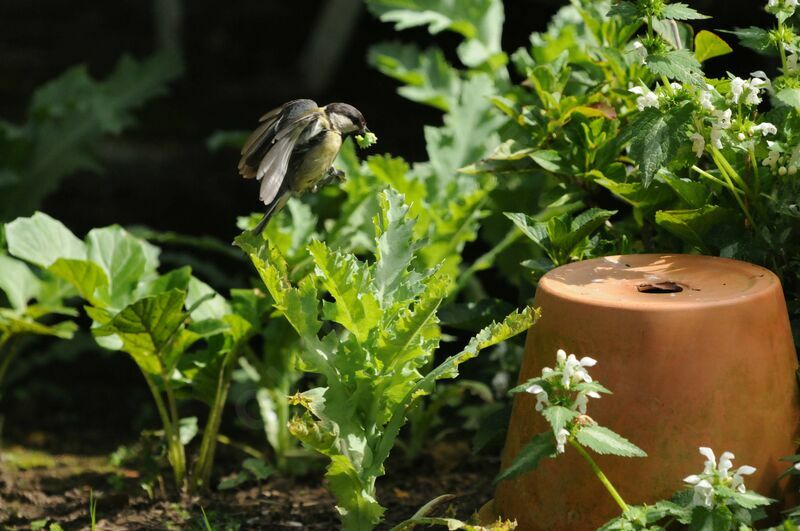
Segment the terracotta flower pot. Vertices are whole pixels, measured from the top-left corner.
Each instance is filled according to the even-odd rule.
[[[591,260],[557,268],[542,277],[534,303],[542,308],[542,319],[529,331],[519,382],[538,375],[544,366],[553,366],[557,349],[597,359],[598,364],[590,369],[592,376],[615,393],[590,402],[588,415],[640,446],[650,457],[644,458],[596,457],[597,462],[630,505],[665,499],[684,486],[682,478],[702,470],[703,458],[697,453],[700,446],[709,446],[718,453],[728,450],[735,454],[734,466],[748,464],[757,467],[757,473],[745,480],[748,487],[775,498],[784,498],[787,485],[775,483],[778,475],[789,466],[778,458],[795,453],[795,438],[800,412],[795,374],[797,363],[784,298],[778,277],[762,267],[723,258],[683,255],[628,255]],[[619,513],[619,509],[579,455],[568,447],[565,455],[542,461],[536,471],[498,485],[494,508],[501,516],[518,520],[520,530],[592,530]],[[503,459],[504,468],[534,435],[550,428],[534,409],[534,396],[522,394],[516,396]]]

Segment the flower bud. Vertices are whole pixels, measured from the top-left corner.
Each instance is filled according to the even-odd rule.
[[[785,166],[781,166],[778,172],[780,176],[783,176],[787,174],[787,169]]]

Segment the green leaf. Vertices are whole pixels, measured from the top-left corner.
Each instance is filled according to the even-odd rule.
[[[384,22],[393,22],[397,30],[421,26],[427,26],[429,32],[434,34],[447,30],[455,32],[463,36],[466,40],[458,48],[459,57],[464,64],[470,67],[476,67],[486,62],[494,65],[498,55],[502,54],[501,40],[504,17],[503,3],[499,0],[367,0],[367,7]]]
[[[103,292],[107,292],[108,278],[103,270],[96,263],[86,260],[59,258],[47,269],[56,276],[65,280],[74,286],[83,298],[96,306],[107,306],[110,302]]]
[[[702,73],[700,64],[693,54],[687,50],[673,50],[663,53],[654,53],[647,56],[646,63],[647,67],[656,75],[678,80],[685,83],[699,83]]]
[[[719,36],[707,30],[700,30],[695,37],[695,49],[694,54],[697,61],[701,63],[709,59],[729,54],[734,50]]]
[[[415,256],[418,246],[413,237],[413,223],[408,220],[408,208],[404,204],[402,196],[390,189],[380,194],[379,198],[380,212],[375,221],[376,235],[376,259],[373,283],[373,289],[382,307],[386,308],[396,299],[395,295],[401,285],[405,284],[403,291],[414,290],[412,286],[406,285],[413,281],[409,278],[408,271]]]
[[[186,445],[190,443],[193,438],[198,434],[198,421],[197,417],[184,417],[179,419],[179,437],[182,445]]]
[[[710,510],[704,507],[698,506],[692,510],[691,522],[689,526],[689,531],[729,531],[733,522],[733,516],[728,508],[724,506],[716,507]]]
[[[658,211],[655,218],[657,224],[686,242],[701,249],[706,247],[706,235],[713,229],[719,225],[729,223],[735,218],[733,212],[717,205],[707,205],[699,208],[684,210]]]
[[[511,464],[498,475],[495,479],[495,483],[505,480],[511,479],[531,471],[537,468],[539,463],[543,458],[553,456],[556,452],[556,448],[555,439],[552,432],[548,431],[534,436],[531,442],[524,446],[514,458]]]
[[[30,300],[38,296],[40,289],[40,282],[24,262],[15,259],[4,254],[0,254],[0,289],[5,293],[12,308],[21,312],[25,310]]]
[[[144,243],[117,225],[91,230],[86,237],[88,259],[100,266],[105,273],[107,280],[106,286],[97,286],[105,290],[101,297],[115,308],[120,309],[133,302],[139,282],[146,278],[156,276],[155,265],[148,261]]]
[[[96,335],[101,336],[115,334],[121,339],[124,350],[132,356],[143,371],[156,375],[161,375],[163,370],[172,364],[174,352],[170,350],[171,345],[186,346],[179,341],[178,334],[186,318],[183,308],[187,293],[177,290],[172,290],[164,293],[139,300],[124,309],[111,319],[109,323],[93,330]]]
[[[578,431],[575,436],[578,442],[585,446],[590,448],[599,454],[604,455],[610,454],[625,457],[647,457],[646,453],[628,440],[609,429],[604,427],[594,425],[581,427]]]
[[[752,26],[747,28],[737,28],[732,31],[725,31],[725,33],[730,33],[737,36],[741,45],[764,55],[776,55],[778,50],[775,50],[773,39],[768,31],[760,27]]]
[[[230,306],[226,300],[207,284],[192,276],[188,284],[188,289],[186,293],[186,304],[187,308],[192,308],[191,315],[193,319],[199,321],[209,319],[222,319],[231,312]]]
[[[261,481],[265,480],[273,474],[273,469],[266,464],[262,459],[248,458],[243,461],[242,466],[244,469],[251,473],[256,480]]]
[[[675,157],[682,143],[686,142],[685,128],[691,121],[693,108],[691,104],[685,104],[666,113],[656,108],[648,108],[637,115],[628,128],[625,138],[631,138],[630,155],[638,163],[644,186],[649,186],[658,171]]]
[[[700,13],[686,4],[678,2],[679,3],[672,3],[664,5],[664,8],[661,14],[661,18],[676,20],[695,20],[708,19],[709,17]]]
[[[710,193],[709,189],[702,183],[686,178],[680,178],[671,172],[663,170],[658,173],[657,178],[663,181],[672,188],[679,197],[691,208],[699,208],[706,204],[706,201]]]
[[[746,509],[754,509],[758,507],[770,505],[776,501],[776,500],[767,497],[752,491],[746,491],[745,493],[741,493],[735,490],[732,499],[736,504]]]
[[[322,283],[334,298],[336,304],[322,303],[325,317],[340,324],[355,335],[359,342],[365,342],[368,335],[378,324],[381,314],[379,302],[369,288],[372,283],[368,268],[354,256],[331,251],[325,244],[318,241],[312,241],[309,245],[309,251],[319,272]]]
[[[397,90],[400,95],[412,101],[432,106],[447,112],[458,98],[461,82],[458,72],[447,62],[441,50],[433,47],[423,51],[413,44],[384,43],[369,48],[368,62],[382,73],[405,84]]]
[[[537,150],[528,156],[544,169],[551,172],[556,173],[560,171],[559,163],[561,162],[561,156],[557,150]]]
[[[778,100],[787,105],[796,109],[800,109],[800,88],[784,88],[777,92],[775,96]]]
[[[6,235],[9,253],[16,257],[46,268],[60,258],[85,260],[87,256],[86,245],[81,241],[60,222],[41,212],[36,212],[33,216],[26,218],[19,218],[6,225]]]
[[[553,433],[557,433],[562,429],[571,421],[579,415],[576,412],[568,408],[561,406],[552,406],[545,408],[542,412],[542,414],[552,427]]]

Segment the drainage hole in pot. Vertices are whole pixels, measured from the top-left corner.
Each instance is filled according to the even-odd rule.
[[[683,292],[683,287],[676,283],[671,281],[663,281],[665,282],[648,283],[638,284],[637,289],[640,293],[658,294],[665,294]]]

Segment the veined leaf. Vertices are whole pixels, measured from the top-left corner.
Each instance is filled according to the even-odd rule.
[[[706,247],[704,236],[718,224],[729,222],[734,218],[733,212],[717,205],[706,205],[699,208],[683,210],[660,211],[656,213],[655,220],[657,224],[686,242],[701,249]]]
[[[102,268],[92,261],[61,258],[53,263],[48,269],[54,275],[65,280],[74,286],[83,298],[96,306],[107,306],[111,303],[107,296],[108,278]]]
[[[571,421],[579,415],[576,412],[568,408],[561,406],[552,406],[545,408],[542,412],[542,414],[552,427],[553,433],[557,433],[562,429]]]
[[[626,134],[626,138],[632,138],[630,150],[630,155],[639,165],[644,186],[649,186],[658,171],[676,156],[679,146],[686,141],[685,129],[691,121],[693,108],[691,104],[685,104],[666,113],[656,108],[648,108],[638,114],[631,124]]]
[[[111,226],[92,230],[86,236],[87,248],[87,258],[104,270],[107,280],[106,284],[98,286],[103,291],[102,298],[112,306],[118,309],[123,308],[135,300],[135,292],[140,282],[156,275],[155,269],[157,265],[148,261],[143,242],[118,226]]]
[[[536,469],[539,463],[543,458],[553,456],[556,452],[556,446],[555,439],[552,432],[548,431],[534,436],[533,440],[522,448],[518,454],[514,458],[513,462],[496,477],[495,482],[511,479],[518,476]]]
[[[732,31],[723,31],[726,33],[731,33],[737,36],[741,45],[764,55],[777,55],[777,51],[770,33],[765,29],[754,26],[746,28],[737,28]]]
[[[389,189],[379,196],[380,212],[375,221],[376,235],[376,259],[373,282],[374,291],[383,308],[387,308],[396,298],[395,294],[402,285],[412,282],[408,275],[408,271],[414,258],[418,245],[413,238],[413,223],[407,219],[409,209],[404,205],[402,196]],[[413,286],[404,286],[403,291],[407,293],[415,291]]]
[[[680,20],[695,20],[708,19],[709,17],[700,13],[686,4],[678,2],[676,3],[665,4],[662,12],[661,17],[665,19]]]
[[[122,341],[124,350],[129,353],[143,370],[154,375],[159,375],[169,366],[170,344],[177,339],[186,318],[183,308],[187,293],[177,290],[172,290],[161,294],[141,299],[127,307],[112,318],[110,322],[93,330],[96,335],[101,336],[116,334]],[[185,347],[187,343],[179,341],[180,346]]]
[[[20,218],[6,224],[6,237],[8,244],[9,253],[19,258],[46,268],[58,259],[63,258],[83,260],[88,256],[85,244],[80,240],[60,222],[41,212],[36,212],[32,217]]]
[[[656,75],[661,75],[687,83],[698,83],[702,73],[700,64],[693,54],[687,50],[673,50],[664,53],[652,54],[648,55],[646,62],[647,67]]]
[[[609,429],[601,426],[585,426],[579,429],[575,436],[579,443],[590,448],[599,454],[604,455],[608,454],[626,457],[647,457],[646,453],[628,440]]]
[[[398,93],[409,100],[435,107],[443,111],[448,111],[459,96],[461,80],[457,71],[448,63],[440,49],[432,48],[423,51],[413,44],[383,43],[369,48],[368,61],[382,73],[406,84],[398,89]]]
[[[335,304],[323,303],[325,317],[341,324],[356,336],[359,342],[365,342],[368,335],[380,321],[381,313],[379,302],[370,289],[372,280],[368,266],[359,261],[352,255],[346,255],[332,251],[323,243],[314,240],[309,246],[309,251],[320,274],[322,283],[335,299]]]

